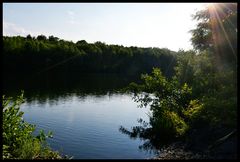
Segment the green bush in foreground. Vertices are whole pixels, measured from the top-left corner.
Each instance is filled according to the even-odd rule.
[[[37,137],[32,134],[35,130],[35,126],[24,121],[23,118],[23,112],[19,111],[21,105],[24,101],[23,97],[23,93],[14,100],[11,97],[7,98],[3,95],[2,99],[3,109],[3,159],[62,159],[58,152],[52,151],[49,147],[46,142],[46,138],[52,137],[52,133],[50,132],[46,135],[42,130]]]
[[[184,134],[188,129],[188,123],[186,123],[185,118],[183,111],[187,108],[189,103],[191,100],[191,88],[185,83],[183,86],[179,85],[177,81],[173,79],[169,80],[165,77],[163,75],[160,69],[154,67],[151,74],[142,75],[143,84],[138,84],[134,83],[130,84],[129,88],[131,92],[134,92],[134,100],[140,103],[140,107],[149,105],[152,112],[150,119],[150,125],[152,126],[152,130],[154,134],[158,134],[162,136],[164,134],[169,137],[172,136],[180,136]]]

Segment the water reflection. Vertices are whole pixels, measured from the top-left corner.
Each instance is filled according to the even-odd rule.
[[[143,144],[139,146],[139,149],[146,152],[157,154],[160,149],[174,141],[174,137],[170,137],[162,132],[156,132],[156,129],[151,125],[151,114],[149,114],[149,120],[150,122],[147,122],[142,119],[141,118],[137,120],[140,125],[136,126],[133,126],[130,130],[124,127],[125,126],[120,126],[119,131],[124,134],[129,136],[129,138],[134,139],[139,138],[145,142]]]
[[[117,93],[121,93],[120,90],[128,85],[131,81],[137,81],[138,76],[130,76],[114,74],[85,74],[71,73],[62,75],[58,73],[46,73],[41,75],[25,76],[20,75],[12,77],[11,75],[4,77],[3,84],[3,94],[11,96],[15,96],[19,94],[21,90],[25,91],[24,97],[25,96],[27,102],[38,101],[40,104],[48,101],[55,102],[67,100],[73,97],[73,96],[77,96],[79,99],[84,100],[88,96],[92,96],[96,98],[106,95],[110,96]]]
[[[129,127],[136,122],[135,117],[142,117],[145,110],[141,112],[136,109],[136,105],[128,95],[121,95],[121,89],[127,86],[130,82],[134,82],[138,80],[138,76],[129,76],[109,74],[102,75],[98,74],[74,74],[64,75],[53,73],[55,74],[46,74],[33,77],[20,77],[8,78],[3,80],[3,92],[8,96],[14,96],[19,95],[21,88],[25,91],[26,104],[23,108],[26,112],[25,117],[30,123],[34,123],[44,129],[53,131],[55,135],[50,144],[58,151],[62,146],[66,154],[74,156],[76,158],[115,158],[147,158],[156,153],[159,143],[159,136],[152,136],[152,129],[150,124],[141,119],[138,120],[139,126],[132,127],[132,131],[123,127]],[[136,150],[138,146],[141,151],[151,153],[147,155]],[[130,143],[128,137],[124,136],[126,133],[132,139]],[[119,125],[125,125],[119,127]]]

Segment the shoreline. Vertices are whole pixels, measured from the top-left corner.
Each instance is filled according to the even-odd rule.
[[[223,159],[234,160],[238,158],[237,147],[237,133],[236,133],[224,141],[215,145],[210,145],[201,141],[206,145],[203,147],[194,143],[185,142],[181,141],[175,142],[159,150],[159,154],[155,157],[153,159],[161,160],[170,159],[176,160],[181,159]],[[202,142],[200,141],[198,141],[198,142]]]

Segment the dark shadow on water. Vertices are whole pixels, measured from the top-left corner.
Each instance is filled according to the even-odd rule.
[[[114,94],[123,93],[119,91],[125,87],[131,82],[138,80],[138,76],[132,76],[120,74],[91,74],[73,73],[63,74],[54,72],[56,73],[46,73],[32,76],[26,75],[25,76],[21,74],[17,75],[16,74],[12,75],[4,76],[3,83],[3,94],[9,96],[13,96],[19,95],[20,91],[24,89],[24,95],[27,102],[36,101],[36,99],[39,103],[43,103],[47,101],[55,101],[64,100],[65,98],[69,98],[75,96],[80,99],[84,100],[85,97],[90,96],[98,98],[106,95],[110,96]]]
[[[157,132],[153,130],[155,130],[151,125],[151,124],[145,121],[140,118],[140,119],[137,120],[140,125],[131,127],[131,129],[128,129],[123,126],[120,126],[119,131],[124,134],[128,135],[130,139],[134,139],[138,138],[145,142],[143,144],[139,146],[139,148],[141,151],[145,151],[151,153],[157,154],[161,148],[162,148],[173,142],[175,140],[174,138],[167,135],[162,132]]]

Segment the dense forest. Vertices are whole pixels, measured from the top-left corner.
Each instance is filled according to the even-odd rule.
[[[167,49],[151,48],[127,47],[116,45],[108,45],[99,41],[92,44],[82,40],[75,43],[69,41],[59,40],[59,38],[52,36],[47,37],[43,35],[40,35],[36,38],[29,35],[25,37],[18,36],[12,37],[3,36],[3,67],[5,74],[17,74],[15,73],[29,74],[53,71],[59,71],[62,73],[74,72],[95,73],[120,73],[132,75],[149,72],[152,70],[152,67],[157,67],[162,68],[165,75],[169,76],[173,75],[173,68],[176,63],[176,53]]]

